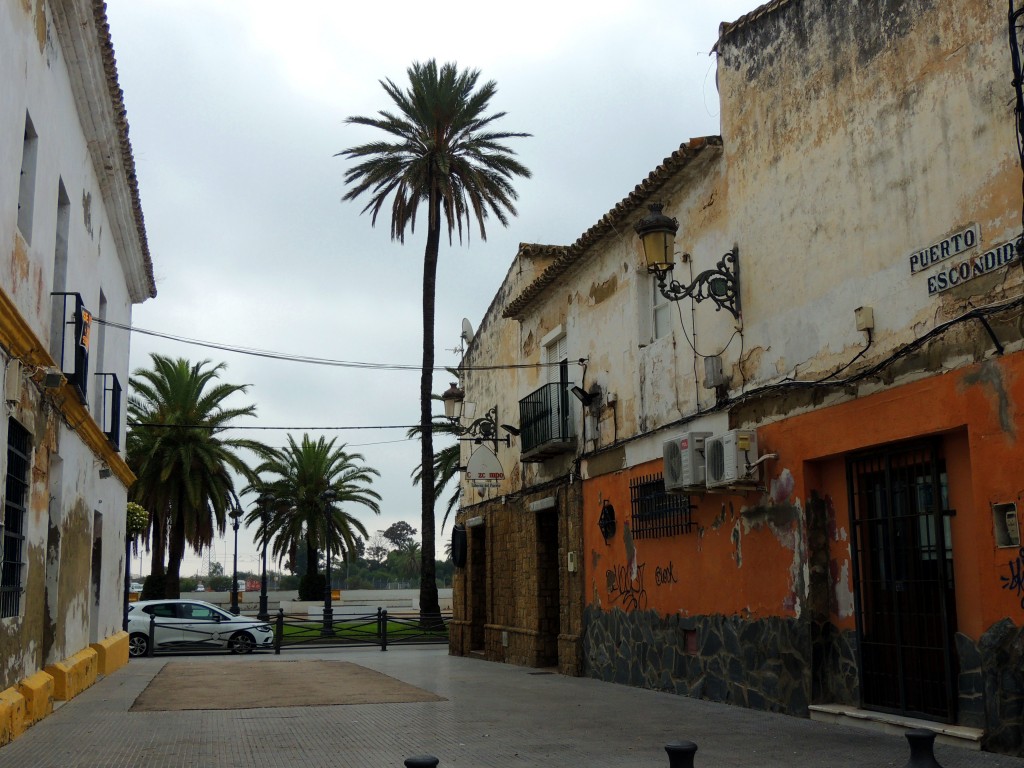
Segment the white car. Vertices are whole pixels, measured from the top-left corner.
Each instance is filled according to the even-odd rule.
[[[128,614],[129,652],[132,657],[146,656],[149,650],[151,623],[154,637],[154,651],[217,649],[227,648],[236,653],[249,653],[258,648],[273,649],[274,635],[272,627],[266,622],[234,615],[212,604],[196,600],[174,599],[137,601],[130,605]]]

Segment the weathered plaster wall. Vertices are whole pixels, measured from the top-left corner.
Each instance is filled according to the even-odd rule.
[[[118,251],[109,204],[124,205],[110,188],[110,168],[97,168],[83,125],[96,126],[78,113],[83,86],[73,87],[68,67],[83,66],[101,59],[97,31],[87,24],[73,26],[69,34],[78,35],[85,57],[69,64],[57,35],[54,13],[93,21],[93,4],[84,0],[27,0],[0,4],[0,80],[0,178],[19,178],[27,112],[38,136],[31,234],[27,240],[18,229],[18,184],[0,184],[0,247],[5,255],[0,270],[0,298],[5,306],[0,322],[0,360],[6,368],[14,357],[22,360],[21,394],[6,413],[30,431],[33,458],[27,516],[20,615],[0,620],[0,690],[120,629],[124,564],[124,513],[128,472],[120,456],[104,440],[97,427],[99,401],[95,377],[90,376],[88,403],[68,405],[69,389],[42,390],[37,369],[57,361],[48,357],[58,224],[58,189],[62,182],[69,200],[67,290],[81,293],[87,309],[99,311],[101,291],[106,301],[106,320],[127,324],[131,322],[131,298],[122,259],[143,258],[136,250],[126,255]],[[128,377],[129,341],[126,334],[106,334],[93,326],[90,371],[114,372],[124,386]],[[103,519],[98,559],[92,558],[96,519]],[[116,466],[114,476],[102,480],[97,474],[103,459]],[[102,113],[103,103],[89,103],[88,108]],[[106,81],[95,82],[85,81],[105,92]],[[7,422],[5,417],[0,432],[6,445]]]
[[[825,499],[829,510],[829,535],[835,595],[832,619],[839,627],[852,627],[851,594],[853,586],[849,555],[849,515],[843,454],[920,435],[942,435],[949,482],[950,504],[957,514],[950,520],[957,591],[957,629],[976,641],[989,627],[1006,616],[1024,625],[1024,585],[1013,577],[1020,569],[1016,549],[996,546],[991,505],[1022,500],[1024,492],[1017,469],[1024,458],[1017,436],[1024,427],[1024,417],[1015,405],[1024,399],[1024,359],[1015,355],[989,361],[759,428],[763,449],[779,453],[779,459],[771,464],[771,477],[777,478],[787,471],[792,477],[792,502],[804,504],[813,492]]]
[[[1016,153],[1005,10],[982,0],[838,3],[815,1],[787,3],[719,41],[719,84],[729,183],[728,208],[741,251],[745,334],[742,369],[748,387],[786,375],[808,378],[839,367],[865,346],[866,336],[855,329],[853,311],[857,306],[873,306],[876,325],[873,346],[862,359],[866,365],[960,311],[972,295],[995,299],[1020,285],[1020,270],[1006,269],[936,296],[928,296],[927,281],[939,268],[911,275],[907,256],[974,222],[980,229],[980,243],[968,255],[977,255],[1012,238],[1020,229],[1020,168]],[[973,341],[965,336],[941,358],[953,365]],[[739,363],[735,348],[726,363]]]
[[[806,536],[799,499],[772,505],[755,496],[748,498],[719,494],[694,497],[693,530],[689,533],[660,538],[634,539],[632,530],[629,480],[661,471],[660,460],[585,481],[582,501],[586,552],[584,563],[587,603],[605,610],[654,610],[663,615],[684,616],[735,614],[748,617],[785,616],[799,617],[806,592]],[[597,533],[600,510],[607,499],[616,509],[617,531],[607,542]]]

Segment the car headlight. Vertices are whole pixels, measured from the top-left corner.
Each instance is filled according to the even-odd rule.
[[[273,631],[270,625],[266,624],[255,627],[256,631],[270,633]]]

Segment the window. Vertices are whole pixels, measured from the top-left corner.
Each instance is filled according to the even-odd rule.
[[[36,166],[38,138],[32,122],[30,116],[26,114],[23,148],[20,176],[18,207],[18,228],[27,243],[31,242],[34,196],[35,192]]]
[[[681,494],[668,494],[665,489],[663,476],[659,474],[648,476],[640,476],[630,481],[632,524],[632,534],[634,538],[657,538],[689,533],[693,527],[689,497]]]
[[[23,590],[23,556],[25,545],[26,507],[28,499],[30,459],[30,437],[28,431],[13,419],[9,419],[8,430],[7,471],[5,505],[2,531],[3,557],[0,567],[0,618],[17,617],[20,613],[20,600]]]
[[[671,312],[672,302],[663,296],[658,286],[658,281],[656,275],[651,275],[650,282],[652,293],[652,340],[659,339],[670,334],[671,330]]]
[[[70,223],[70,200],[62,179],[58,179],[57,219],[53,277],[51,290],[55,294],[61,294],[66,291],[68,264],[68,246]],[[62,309],[63,302],[59,296],[53,296],[52,301],[50,339],[50,354],[57,362],[62,359],[63,326],[64,320]]]
[[[546,377],[549,385],[557,385],[557,391],[551,399],[549,415],[550,428],[549,435],[568,436],[573,433],[572,424],[568,406],[568,389],[569,385],[568,368],[567,336],[563,332],[555,338],[543,340],[543,361],[546,367]]]
[[[144,613],[161,618],[176,618],[175,604],[171,603],[167,604],[163,603],[159,603],[142,608]]]

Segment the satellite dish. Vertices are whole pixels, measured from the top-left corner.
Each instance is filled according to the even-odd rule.
[[[473,341],[474,335],[474,331],[472,325],[468,319],[464,318],[462,321],[462,332],[461,336],[467,345]]]

